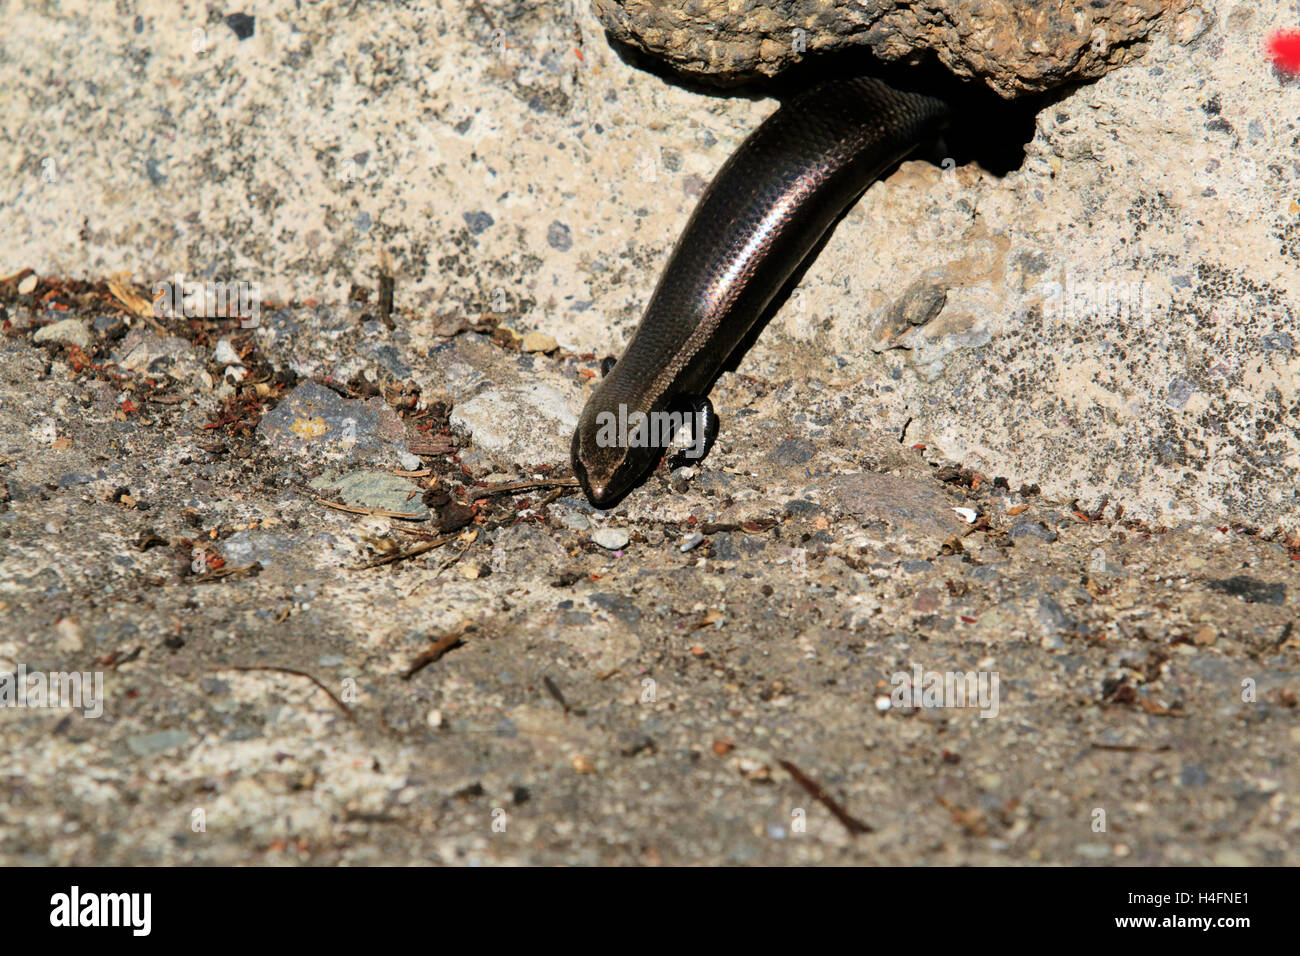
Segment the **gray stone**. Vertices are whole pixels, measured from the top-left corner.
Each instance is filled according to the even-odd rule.
[[[124,371],[166,373],[179,377],[185,377],[201,370],[202,362],[193,346],[186,340],[177,336],[160,336],[138,324],[119,342],[111,357]]]
[[[1045,525],[1042,521],[1026,519],[1022,519],[1013,526],[1008,532],[1008,536],[1012,541],[1028,537],[1032,537],[1050,543],[1059,540],[1059,534]]]
[[[622,529],[608,528],[603,528],[593,532],[591,537],[593,542],[608,550],[620,550],[626,547],[630,540],[629,534]]]
[[[33,310],[24,306],[8,309],[8,320],[12,331],[23,332],[31,328],[35,323],[35,314]]]
[[[774,464],[785,467],[794,467],[807,463],[816,455],[817,450],[814,444],[804,439],[796,438],[789,438],[784,440],[771,451],[768,457]]]
[[[92,339],[89,329],[83,322],[77,319],[68,318],[43,327],[37,330],[33,338],[36,343],[54,342],[60,344],[79,347],[84,350],[90,347]]]
[[[463,217],[471,232],[477,235],[482,233],[494,224],[494,219],[490,214],[484,211],[466,212]]]
[[[559,251],[568,251],[572,246],[572,239],[569,227],[561,222],[555,221],[548,227],[547,236],[548,245]]]
[[[398,512],[424,518],[429,517],[430,511],[422,502],[418,487],[409,480],[386,472],[362,470],[350,472],[342,475],[324,474],[311,482],[311,487],[321,490],[333,489],[343,503],[356,506]]]
[[[178,730],[166,730],[152,733],[133,735],[127,738],[126,743],[131,752],[137,756],[145,758],[155,757],[174,749],[188,745],[192,738],[189,733]]]
[[[233,364],[238,365],[242,364],[242,360],[231,344],[229,338],[224,337],[219,339],[213,353],[213,360],[217,365],[225,366]]]
[[[873,350],[879,352],[894,348],[911,348],[911,343],[906,336],[915,328],[927,324],[941,312],[947,301],[947,291],[942,285],[922,280],[914,283],[897,300],[881,313],[872,327],[871,346]]]
[[[735,536],[729,533],[718,533],[713,536],[711,540],[713,556],[715,560],[726,561],[735,561],[740,560],[741,556],[735,542]]]
[[[930,484],[894,475],[872,472],[860,472],[836,477],[827,485],[830,496],[828,508],[864,521],[883,521],[896,531],[907,535],[918,536],[939,543],[965,530],[965,524],[952,510],[951,502]]]
[[[577,414],[572,397],[549,385],[532,383],[506,389],[487,389],[454,409],[451,416],[451,426],[468,434],[478,450],[525,465],[532,465],[567,461],[570,440],[577,423]]]
[[[372,464],[391,464],[407,453],[405,425],[393,410],[379,397],[364,401],[346,399],[329,389],[310,381],[298,386],[264,417],[258,426],[258,434],[275,455],[313,465],[325,462],[339,464],[363,463]]]
[[[95,331],[103,335],[112,336],[125,329],[125,324],[121,316],[113,314],[102,314],[95,317],[91,325]]]
[[[283,533],[265,530],[244,530],[233,534],[221,543],[221,553],[230,566],[244,566],[256,563],[264,568],[299,563],[303,544],[301,540]]]
[[[570,530],[577,531],[587,531],[591,526],[590,520],[585,516],[581,514],[566,514],[561,519],[562,526]]]
[[[1036,617],[1044,632],[1049,635],[1058,635],[1062,633],[1077,633],[1081,630],[1078,622],[1065,613],[1059,604],[1051,596],[1040,594],[1037,601]]]

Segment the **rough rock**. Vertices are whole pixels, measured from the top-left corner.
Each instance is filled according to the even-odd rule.
[[[931,52],[956,75],[978,78],[1006,96],[1094,79],[1140,55],[1150,34],[1160,28],[1182,43],[1198,37],[1209,22],[1208,4],[1187,0],[1101,0],[1084,5],[1022,0],[802,0],[778,4],[758,0],[593,0],[593,10],[615,40],[634,46],[689,74],[731,83],[758,75],[772,76],[814,54],[858,50],[885,61],[911,61]]]
[[[833,506],[839,512],[851,516],[866,525],[881,521],[902,534],[928,540],[936,549],[944,540],[965,532],[965,523],[953,512],[950,501],[930,484],[894,475],[866,472],[836,477],[830,484]]]
[[[371,471],[356,471],[339,475],[329,471],[309,483],[314,489],[335,491],[343,503],[363,507],[399,512],[426,518],[430,511],[423,505],[415,487],[408,481],[391,473]]]
[[[65,319],[40,328],[34,335],[33,339],[36,343],[53,342],[66,345],[70,345],[85,349],[89,347],[91,342],[91,335],[86,325],[81,321],[74,319]]]
[[[947,289],[940,283],[921,280],[914,283],[893,303],[882,311],[873,323],[871,348],[878,353],[891,348],[911,348],[908,334],[915,328],[927,324],[941,312],[947,302]]]
[[[152,758],[189,743],[191,739],[190,735],[184,731],[174,730],[165,730],[154,733],[135,735],[127,738],[126,743],[131,752],[137,756],[145,758]]]
[[[221,543],[221,553],[227,563],[236,566],[245,566],[257,563],[265,569],[299,562],[302,549],[299,538],[282,532],[259,530],[237,532]]]
[[[630,540],[629,534],[624,529],[602,528],[592,533],[592,541],[608,550],[618,550],[626,547]]]
[[[523,335],[520,345],[522,351],[531,353],[535,352],[548,353],[558,348],[558,344],[553,337],[537,331],[531,331]]]
[[[258,434],[276,454],[312,466],[322,463],[374,463],[396,467],[407,452],[405,425],[383,400],[377,397],[366,400],[346,399],[322,385],[307,381],[298,386],[258,424]]]
[[[544,384],[535,383],[508,389],[487,389],[454,409],[451,418],[452,426],[471,436],[476,449],[495,456],[506,456],[525,465],[566,461],[572,433],[577,423],[577,413],[573,405],[572,394]]]
[[[184,378],[201,370],[202,364],[197,351],[187,340],[178,336],[162,336],[137,325],[120,342],[112,355],[112,360],[123,369],[130,371],[145,371],[157,373],[166,373],[178,378]]]

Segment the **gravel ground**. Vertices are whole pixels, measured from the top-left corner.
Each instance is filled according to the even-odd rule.
[[[867,426],[844,428],[838,383],[798,355],[721,383],[724,441],[698,474],[661,472],[614,513],[593,513],[556,472],[502,466],[453,427],[447,405],[476,403],[483,417],[518,415],[508,396],[529,389],[573,401],[598,366],[596,355],[522,353],[505,329],[433,337],[396,316],[391,330],[366,306],[268,308],[255,330],[225,319],[132,320],[129,332],[105,286],[44,281],[25,296],[3,285],[6,334],[0,342],[0,655],[7,670],[101,672],[104,712],[35,707],[0,709],[0,858],[9,863],[799,863],[1294,863],[1298,742],[1295,541],[1233,523],[1156,528],[1124,517],[1122,502],[1053,502],[1036,493],[1031,476],[985,476],[928,458],[929,450]],[[997,696],[972,707],[902,693],[928,671],[995,676]],[[31,341],[51,320],[79,322],[85,346]]]
[[[652,74],[612,47],[586,3],[265,1],[247,15],[191,0],[0,2],[0,209],[0,863],[1297,864],[1300,721],[1300,400],[1298,78],[1278,72],[1260,51],[1267,32],[1297,24],[1291,4],[1224,3],[1188,30],[1161,30],[1129,65],[1032,107],[986,105],[990,143],[951,144],[953,163],[906,162],[853,209],[740,367],[718,383],[721,441],[699,469],[658,473],[611,513],[592,512],[567,476],[569,434],[603,359],[626,342],[689,211],[723,159],[777,105],[760,91],[713,93]],[[256,293],[254,308],[154,314],[149,300],[173,276]],[[70,672],[103,694],[52,702],[40,690]]]

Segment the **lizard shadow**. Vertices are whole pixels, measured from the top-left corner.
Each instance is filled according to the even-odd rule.
[[[946,170],[973,163],[998,179],[1020,168],[1036,131],[1039,112],[1059,101],[1080,84],[1006,101],[986,86],[956,77],[933,57],[907,66],[885,64],[862,50],[811,58],[774,78],[753,79],[721,87],[676,70],[610,38],[611,45],[622,59],[692,93],[717,97],[774,98],[783,101],[818,81],[831,78],[872,75],[897,88],[925,93],[948,102],[953,117],[939,139],[922,144],[862,189],[890,177],[904,161],[921,160]],[[706,396],[724,372],[736,372],[762,333],[789,300],[844,219],[861,199],[861,193],[836,219],[802,260],[707,384]],[[641,486],[658,465],[650,467],[632,487]]]

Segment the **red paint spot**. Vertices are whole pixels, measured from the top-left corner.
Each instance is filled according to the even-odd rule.
[[[1293,75],[1300,75],[1300,30],[1276,31],[1267,41],[1266,48],[1269,56],[1277,68]]]

